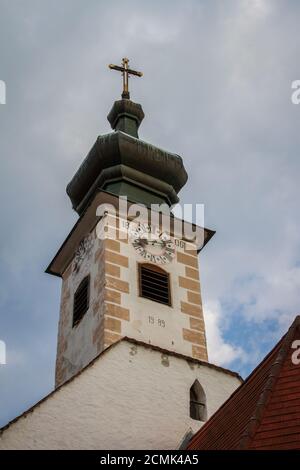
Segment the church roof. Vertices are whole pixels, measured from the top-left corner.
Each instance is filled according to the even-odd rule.
[[[195,435],[190,442],[188,449],[210,450],[253,449],[300,449],[300,362],[298,358],[300,354],[296,351],[300,346],[300,316],[297,316],[288,331],[272,350],[256,368],[247,379],[231,396]]]
[[[205,361],[200,360],[172,351],[166,350],[157,346],[139,341],[132,338],[127,337],[123,337],[111,345],[99,354],[88,364],[77,373],[68,380],[48,394],[35,404],[27,410],[20,415],[15,418],[0,429],[0,434],[9,427],[15,422],[21,418],[32,412],[37,407],[54,395],[58,391],[64,387],[65,387],[83,373],[89,368],[104,355],[110,352],[113,348],[117,347],[120,343],[125,341],[133,344],[139,346],[156,351],[160,353],[179,358],[180,359],[188,361],[190,363],[198,364],[219,371],[237,378],[241,381],[243,380],[238,373],[232,371]]]

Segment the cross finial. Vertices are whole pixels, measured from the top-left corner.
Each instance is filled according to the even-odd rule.
[[[129,89],[128,86],[128,82],[129,74],[141,77],[142,77],[144,73],[133,70],[128,67],[129,62],[129,58],[123,58],[122,61],[122,66],[115,65],[111,64],[109,64],[109,68],[112,69],[122,72],[123,78],[123,87],[122,98],[125,99],[130,99]]]

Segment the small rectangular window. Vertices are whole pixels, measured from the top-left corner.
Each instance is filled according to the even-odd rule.
[[[89,289],[90,277],[86,276],[81,282],[76,291],[74,295],[73,314],[73,326],[74,326],[79,323],[82,318],[88,309],[89,307]]]
[[[140,264],[139,267],[139,272],[140,294],[142,297],[161,303],[168,305],[171,305],[170,290],[169,274],[159,267],[154,265],[148,264]]]

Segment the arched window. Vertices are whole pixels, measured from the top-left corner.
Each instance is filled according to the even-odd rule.
[[[170,285],[169,274],[161,268],[155,265],[150,264],[146,263],[147,264],[139,264],[139,278],[140,296],[154,301],[168,305],[171,305]]]
[[[86,276],[81,282],[78,287],[74,295],[73,310],[73,327],[80,322],[80,321],[88,309],[89,307],[89,294],[90,276]]]
[[[207,417],[206,398],[204,391],[198,380],[195,381],[190,389],[190,418],[200,421],[206,421]]]

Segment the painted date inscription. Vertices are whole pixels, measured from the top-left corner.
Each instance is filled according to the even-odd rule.
[[[148,321],[150,325],[157,326],[164,328],[165,328],[165,321],[159,318],[155,318],[154,316],[150,316],[149,314],[148,319]]]

